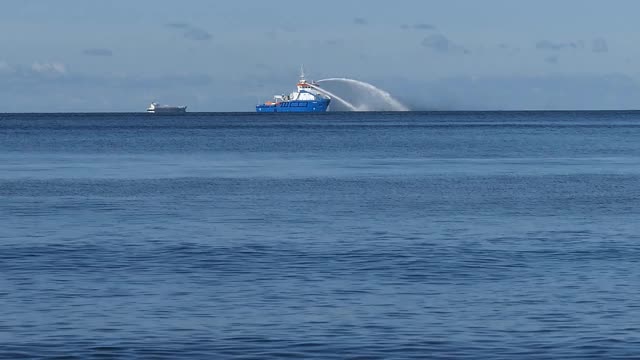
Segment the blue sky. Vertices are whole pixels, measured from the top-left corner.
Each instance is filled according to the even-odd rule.
[[[274,94],[292,91],[300,64],[304,63],[310,78],[343,76],[368,81],[391,92],[414,109],[464,110],[473,109],[624,109],[640,107],[640,72],[636,70],[640,52],[636,44],[640,2],[633,0],[533,0],[397,0],[393,1],[329,0],[312,3],[311,7],[261,0],[214,1],[208,0],[118,0],[100,1],[74,0],[3,0],[0,6],[0,112],[47,111],[141,111],[152,101],[189,105],[192,111],[251,111],[257,102],[267,100]]]

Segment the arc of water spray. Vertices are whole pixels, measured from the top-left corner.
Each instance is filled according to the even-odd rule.
[[[318,83],[323,82],[335,81],[339,81],[348,83],[353,84],[366,89],[380,96],[391,106],[393,110],[398,111],[410,111],[410,109],[401,103],[397,100],[389,93],[383,90],[378,88],[371,84],[365,82],[347,78],[329,78],[327,79],[319,80]]]
[[[332,98],[337,100],[347,107],[351,111],[358,111],[358,109],[353,105],[347,101],[332,93],[326,90],[312,84],[308,83],[309,86],[323,93],[324,93]]]

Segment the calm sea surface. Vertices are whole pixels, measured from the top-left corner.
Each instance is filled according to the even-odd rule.
[[[112,114],[0,115],[0,358],[136,358],[269,359],[292,358],[341,359],[632,358],[640,356],[640,112],[529,113],[332,113],[312,115],[197,114],[158,117],[145,114]]]

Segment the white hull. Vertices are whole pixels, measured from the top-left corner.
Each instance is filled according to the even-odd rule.
[[[148,113],[161,113],[165,114],[178,113],[185,113],[187,107],[185,106],[177,107],[173,106],[159,105],[155,103],[152,103],[150,107],[147,110]]]

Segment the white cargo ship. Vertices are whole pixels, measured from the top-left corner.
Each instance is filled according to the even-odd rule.
[[[185,113],[187,107],[185,106],[177,106],[161,105],[157,103],[153,102],[147,109],[147,112],[156,114],[159,113],[165,114],[180,113]]]

